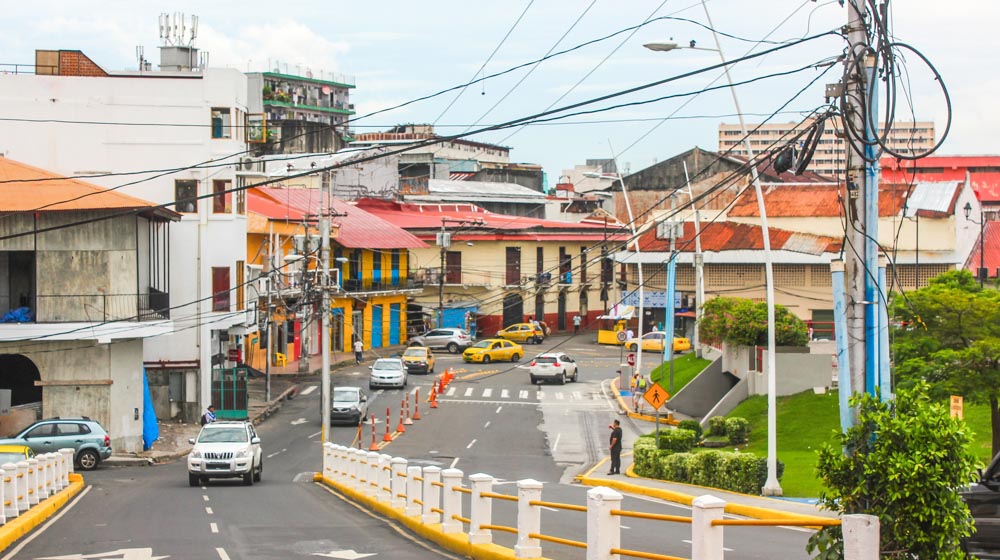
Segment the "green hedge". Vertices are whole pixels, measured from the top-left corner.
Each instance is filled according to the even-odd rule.
[[[700,441],[703,435],[703,429],[700,423],[696,420],[683,420],[679,422],[677,427],[680,429],[690,430],[695,432],[699,441]]]
[[[638,438],[633,447],[634,472],[639,476],[712,487],[748,494],[759,494],[766,481],[767,469],[766,459],[750,453],[713,451],[701,453],[674,453],[656,448],[655,440],[651,435]],[[782,477],[784,465],[778,461],[778,478]]]
[[[709,430],[708,435],[713,436],[722,436],[726,435],[726,417],[722,416],[715,416],[710,418],[709,419]]]
[[[694,448],[698,443],[699,439],[696,433],[689,429],[673,429],[663,430],[659,432],[659,436],[658,449],[673,453],[678,453],[687,452]]]
[[[739,444],[747,442],[749,438],[751,428],[748,420],[741,417],[732,417],[725,420],[725,432],[731,444]]]

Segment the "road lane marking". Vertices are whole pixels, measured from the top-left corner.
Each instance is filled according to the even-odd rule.
[[[502,409],[503,408],[502,405],[500,407],[499,405],[495,412],[499,414]]]
[[[582,400],[583,398],[582,393],[578,391],[574,391],[573,393],[572,391],[572,398],[575,400]]]
[[[502,389],[501,392],[501,398],[504,399],[508,399],[510,398],[510,394],[508,390],[506,389]]]
[[[205,508],[206,514],[211,515],[214,513],[211,507],[207,507]]]
[[[268,455],[265,457],[269,459],[281,453],[284,450],[276,452],[275,452]]]
[[[538,400],[542,400],[545,398],[545,394],[544,391],[540,390],[538,390],[536,394],[536,396]]]
[[[456,390],[456,388],[455,387],[451,387],[445,392],[446,396],[452,396],[455,394]]]
[[[456,464],[458,463],[459,459],[457,456],[456,458],[454,458],[450,465],[450,468],[455,468]]]
[[[306,388],[301,392],[301,396],[306,396],[316,391],[317,387],[317,386],[313,385]]]
[[[562,392],[558,392],[555,394],[556,400],[564,400],[564,396]]]
[[[220,558],[220,560],[230,560],[230,558],[224,549],[220,547],[221,548],[216,548],[216,552],[217,552]]]
[[[315,432],[315,433],[308,436],[309,439],[313,438],[321,434],[323,432],[321,431],[317,432]]]
[[[219,532],[218,527],[216,523],[210,523],[210,531],[213,533],[217,533]]]
[[[488,428],[490,426],[491,422],[489,421],[488,420],[484,426],[484,429]]]
[[[485,388],[483,392],[483,398],[487,398],[492,396],[492,389],[489,388]]]
[[[469,387],[471,388],[467,388],[464,394],[465,397],[473,396],[474,388]]]
[[[477,439],[473,439],[467,446],[467,449],[470,449],[477,441]]]
[[[11,551],[7,555],[3,557],[3,560],[12,560],[17,557],[18,553],[26,546],[61,518],[66,513],[72,509],[93,487],[91,486],[85,486],[81,492],[70,502],[60,510],[43,525],[37,530],[28,535]]]
[[[203,501],[208,502],[210,499],[208,495],[203,495]]]
[[[519,393],[519,399],[527,399],[529,398],[529,394],[527,390],[520,390]]]
[[[291,425],[298,425],[303,424],[307,422],[306,418],[299,418],[290,422]]]
[[[556,451],[561,437],[561,433],[558,433],[556,437],[552,446],[552,451],[554,452]]]
[[[540,510],[541,509],[553,512],[558,512],[559,510],[557,509],[545,506],[541,506]]]

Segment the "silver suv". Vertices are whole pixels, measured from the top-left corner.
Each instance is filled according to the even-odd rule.
[[[412,338],[410,341],[410,346],[422,346],[434,349],[445,349],[454,355],[472,345],[474,341],[472,336],[468,332],[463,329],[457,328],[435,328],[423,334]]]
[[[196,486],[210,478],[242,478],[244,485],[250,486],[262,479],[263,459],[260,441],[252,423],[245,421],[218,421],[204,425],[198,436],[189,440],[194,446],[188,456],[189,486]]]

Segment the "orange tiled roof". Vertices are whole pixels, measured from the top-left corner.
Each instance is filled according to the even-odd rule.
[[[768,217],[836,217],[842,215],[843,211],[840,198],[843,190],[842,186],[829,184],[823,185],[777,185],[770,186],[763,191]],[[885,184],[880,186],[879,215],[885,217],[899,215],[905,203],[908,186]],[[759,217],[757,200],[754,189],[747,189],[744,193],[734,204],[728,213],[731,217]]]

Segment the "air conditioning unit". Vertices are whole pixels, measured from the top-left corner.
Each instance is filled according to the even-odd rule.
[[[450,247],[451,243],[451,232],[438,232],[436,236],[437,245],[446,248]]]
[[[679,238],[683,236],[683,222],[679,221],[669,221],[658,222],[656,228],[656,239],[664,239]]]

